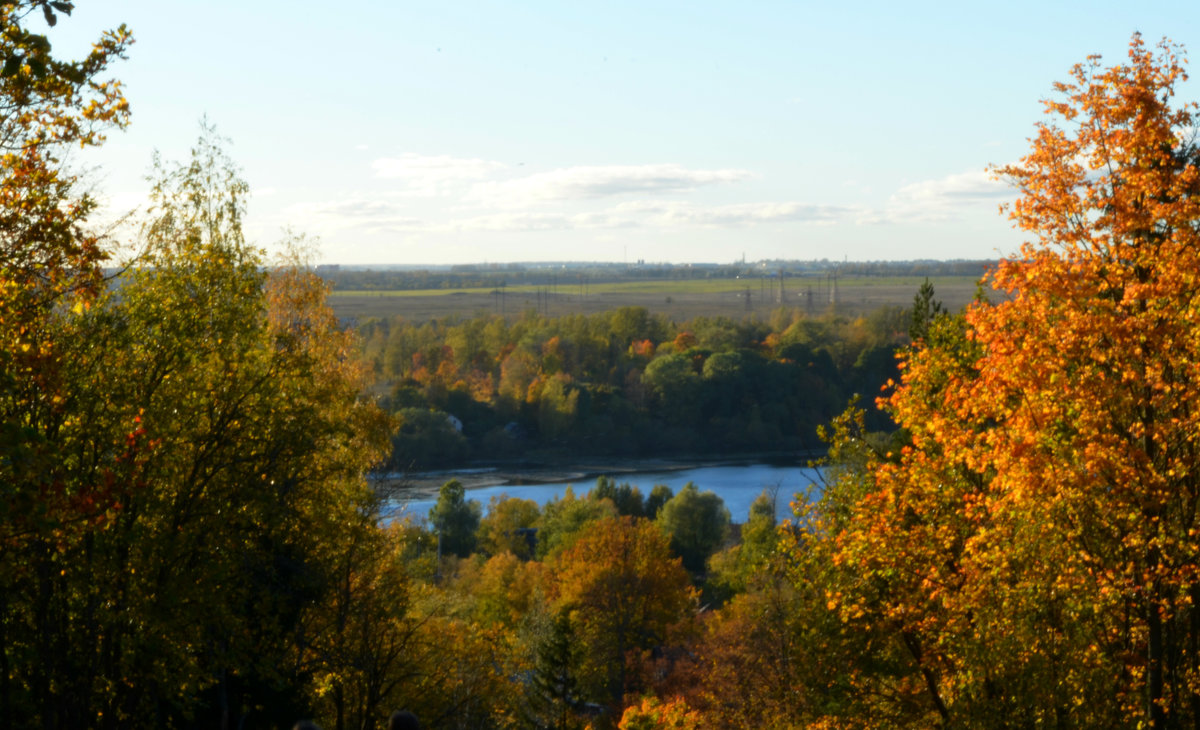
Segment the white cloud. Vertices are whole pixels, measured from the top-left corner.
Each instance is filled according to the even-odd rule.
[[[377,177],[397,180],[404,184],[408,193],[426,196],[445,195],[460,183],[481,180],[503,169],[504,165],[498,162],[474,158],[457,158],[446,155],[428,156],[406,153],[398,157],[377,158],[371,164]]]
[[[849,220],[859,213],[858,209],[790,202],[705,206],[676,201],[648,202],[625,202],[606,209],[569,215],[515,213],[479,216],[460,219],[448,224],[434,226],[440,230],[469,231],[518,231],[604,229],[679,229],[700,227],[719,228],[733,228],[776,223],[826,224]]]
[[[529,232],[553,230],[567,230],[579,227],[574,217],[551,214],[523,213],[504,213],[506,214],[487,215],[453,220],[431,226],[429,230],[436,232]]]
[[[506,207],[519,207],[550,201],[583,200],[596,199],[632,194],[687,192],[706,185],[736,182],[752,176],[748,171],[735,169],[691,170],[677,164],[649,164],[643,165],[577,166],[549,171],[507,181],[482,183],[475,186],[471,198],[482,203]]]
[[[402,207],[394,203],[375,199],[357,198],[342,200],[299,207],[304,211],[319,216],[347,218],[368,218],[393,217],[401,214]]]
[[[973,210],[995,209],[997,205],[1013,198],[1016,194],[1005,182],[995,179],[985,170],[954,174],[935,180],[928,180],[904,186],[895,192],[889,199],[883,211],[864,215],[860,220],[864,222],[926,222],[954,220]]]
[[[420,231],[427,227],[427,222],[406,214],[404,206],[389,201],[366,198],[352,198],[343,200],[316,204],[297,204],[285,209],[284,213],[288,220],[301,221],[304,225],[325,232],[340,229],[354,230],[369,233],[391,233]]]
[[[859,208],[788,201],[784,202],[766,202],[704,206],[680,202],[634,202],[622,204],[614,209],[615,214],[639,214],[647,217],[649,221],[661,226],[682,225],[713,227],[734,227],[776,223],[829,224],[848,220],[861,212]]]
[[[421,219],[406,215],[410,208],[405,203],[364,197],[360,197],[312,205],[293,206],[293,212],[317,223],[322,228],[333,227],[380,233],[532,232],[560,230],[732,228],[771,224],[829,224],[852,220],[862,212],[858,208],[791,202],[769,202],[708,206],[679,201],[628,201],[602,209],[575,213],[535,212],[516,211],[490,214],[447,215],[444,211],[434,217]]]
[[[902,186],[880,208],[795,201],[766,201],[709,205],[671,198],[642,197],[638,194],[683,192],[705,185],[742,180],[750,174],[740,170],[689,170],[678,165],[645,165],[641,166],[571,167],[505,182],[486,182],[484,201],[505,201],[519,209],[521,201],[564,204],[536,210],[489,211],[476,205],[415,207],[410,195],[394,191],[376,195],[364,194],[339,200],[292,207],[292,212],[325,230],[338,229],[391,235],[561,231],[731,229],[765,226],[828,226],[850,224],[898,224],[940,222],[962,219],[978,213],[993,212],[998,203],[1012,199],[1014,192],[1003,182],[992,179],[986,171],[965,172]],[[411,179],[427,184],[482,176],[499,168],[496,162],[407,157],[415,163],[404,168]],[[596,201],[628,194],[635,199],[611,201],[609,205],[595,205]]]
[[[775,223],[825,224],[852,219],[858,213],[858,209],[790,202],[704,206],[674,201],[631,201],[601,210],[565,215],[534,213],[510,213],[469,217],[431,226],[429,230],[448,231],[525,231],[640,228],[647,229],[677,229],[699,227],[731,228]]]

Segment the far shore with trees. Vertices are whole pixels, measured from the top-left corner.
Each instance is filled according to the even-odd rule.
[[[387,472],[417,471],[475,462],[561,463],[565,460],[717,457],[752,454],[816,454],[823,449],[816,429],[833,418],[856,395],[869,404],[885,382],[898,376],[894,352],[908,341],[912,310],[893,306],[862,318],[809,317],[796,310],[779,309],[769,321],[698,318],[678,324],[634,306],[598,315],[549,318],[531,313],[513,321],[494,315],[416,323],[401,318],[363,323],[359,329],[381,403],[400,423]],[[889,429],[889,418],[871,407],[870,424],[875,430]]]

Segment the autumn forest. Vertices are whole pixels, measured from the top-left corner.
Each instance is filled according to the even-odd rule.
[[[69,151],[104,144],[106,133],[136,123],[117,75],[134,39],[124,26],[103,34],[81,60],[52,52],[53,26],[70,21],[72,2],[0,1],[0,704],[0,728],[288,728],[307,718],[328,729],[383,728],[392,710],[410,709],[427,728],[1179,728],[1200,726],[1200,194],[1196,107],[1174,99],[1186,80],[1183,48],[1134,38],[1120,63],[1088,57],[1053,86],[1024,158],[991,171],[1018,192],[1007,212],[1028,243],[987,271],[974,301],[954,312],[926,284],[908,305],[852,317],[780,307],[766,317],[669,317],[632,306],[598,314],[492,313],[418,321],[399,317],[339,321],[302,233],[264,247],[242,232],[250,190],[220,134],[206,123],[187,160],[154,160],[149,197],[134,227],[105,228]],[[607,476],[542,504],[514,497],[480,505],[458,480],[446,481],[427,520],[395,512],[393,474],[490,462],[730,454],[811,458],[823,466],[822,487],[774,502],[766,492],[739,524],[705,484],[645,492]],[[49,36],[30,30],[30,18],[46,19]]]

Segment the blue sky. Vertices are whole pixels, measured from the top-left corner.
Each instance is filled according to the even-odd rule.
[[[133,108],[132,125],[82,162],[99,167],[96,182],[115,214],[143,202],[152,151],[182,160],[206,116],[225,137],[254,192],[247,228],[251,238],[269,249],[285,226],[319,237],[321,261],[402,264],[556,260],[726,262],[742,258],[836,259],[987,258],[1014,252],[1022,239],[997,209],[1010,193],[987,175],[986,166],[1014,161],[1024,153],[1052,84],[1092,52],[1119,63],[1135,30],[1153,43],[1167,35],[1200,57],[1200,11],[1192,2],[968,3],[596,2],[368,2],[84,1],[49,35],[59,53],[78,56],[101,29],[127,23],[137,42],[116,70]],[[1187,83],[1179,98],[1197,99],[1196,82]]]

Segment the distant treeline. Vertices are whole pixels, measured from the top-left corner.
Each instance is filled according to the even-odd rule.
[[[900,307],[884,308],[867,318],[807,317],[799,310],[779,309],[767,321],[701,318],[677,324],[637,306],[596,315],[549,318],[530,313],[513,322],[494,315],[416,323],[399,318],[366,322],[361,328],[365,358],[374,370],[384,405],[401,421],[390,468],[403,469],[455,465],[471,459],[497,459],[564,454],[624,456],[812,450],[820,446],[815,430],[842,410],[853,394],[862,394],[868,407],[886,380],[895,376],[895,349],[906,341],[910,315]],[[872,410],[872,425],[885,428],[887,419]]]
[[[333,285],[335,290],[368,291],[498,288],[510,286],[533,286],[546,287],[630,281],[728,279],[779,275],[780,270],[788,277],[819,275],[836,273],[840,276],[913,276],[926,277],[949,276],[981,276],[994,261],[982,260],[936,261],[926,260],[904,261],[835,262],[821,260],[817,261],[781,261],[728,264],[526,264],[459,265],[448,267],[424,269],[320,267],[318,273]]]

